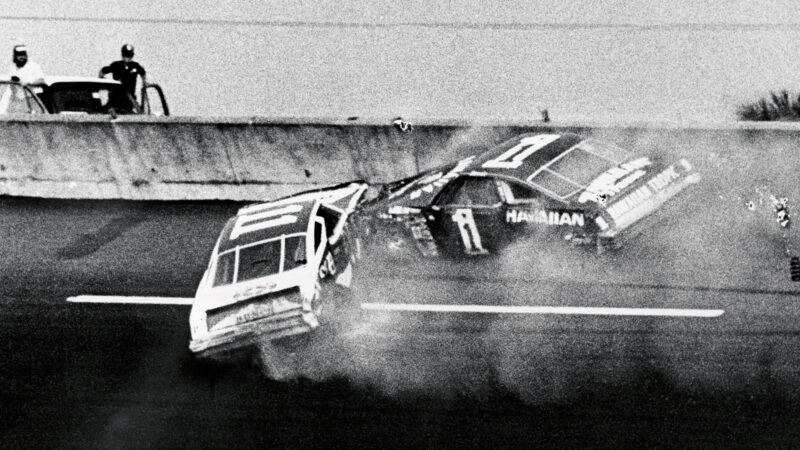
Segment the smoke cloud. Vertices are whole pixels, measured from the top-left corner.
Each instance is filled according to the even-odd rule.
[[[451,313],[352,312],[351,325],[334,332],[318,332],[296,365],[298,375],[319,381],[342,376],[355,385],[401,399],[433,398],[448,401],[465,397],[479,399],[507,391],[532,404],[550,404],[592,395],[613,395],[657,372],[678,392],[722,393],[751,388],[754,382],[794,395],[791,381],[800,358],[785,341],[775,340],[750,354],[745,336],[759,327],[743,317],[763,317],[764,302],[780,298],[780,291],[798,291],[790,282],[788,256],[799,248],[792,229],[779,226],[770,197],[787,197],[790,214],[800,196],[800,186],[795,181],[795,148],[789,137],[772,136],[769,149],[747,133],[660,130],[623,132],[601,131],[596,136],[640,153],[669,160],[687,157],[704,178],[666,209],[664,218],[620,251],[598,255],[590,250],[537,239],[516,243],[498,257],[466,262],[373,262],[358,271],[362,281],[354,293],[354,303],[402,302],[406,303],[648,307],[661,308],[725,308],[722,318],[639,318],[536,315],[475,315]],[[454,137],[445,152],[462,157],[466,143],[497,141],[503,138],[478,129]]]

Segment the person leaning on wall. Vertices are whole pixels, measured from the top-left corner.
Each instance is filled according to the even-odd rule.
[[[12,70],[11,75],[12,81],[16,81],[25,84],[40,84],[44,82],[44,75],[40,66],[35,62],[28,59],[27,49],[25,45],[16,45],[13,49],[13,62],[15,66]]]
[[[146,84],[146,72],[143,66],[133,60],[134,54],[134,47],[129,44],[124,44],[121,49],[121,53],[122,59],[114,62],[107,66],[101,68],[99,74],[101,78],[110,73],[115,80],[120,81],[131,95],[136,99],[136,89],[137,79],[140,75],[142,79],[142,85]]]

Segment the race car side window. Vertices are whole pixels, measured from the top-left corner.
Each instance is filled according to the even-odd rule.
[[[231,251],[218,256],[217,263],[213,286],[218,286],[227,285],[233,283],[235,268],[235,251]]]
[[[307,261],[305,239],[306,241],[306,234],[296,236],[290,236],[285,239],[285,246],[283,271],[287,271],[306,264]]]
[[[324,236],[323,223],[317,221],[314,225],[314,246],[315,244],[314,252],[316,253],[321,246],[327,241],[327,237]]]
[[[452,203],[452,199],[455,197],[463,183],[464,179],[463,177],[459,177],[452,181],[447,184],[438,195],[434,198],[432,203],[436,205],[442,206],[447,205]]]
[[[453,184],[452,189],[440,195],[437,201],[437,205],[483,206],[491,206],[499,204],[501,200],[493,179],[486,177],[461,177],[458,184]]]
[[[542,198],[542,194],[534,189],[528,186],[510,181],[502,180],[496,180],[499,190],[507,203],[511,204],[528,203],[539,202]]]
[[[318,215],[323,219],[325,223],[325,227],[329,238],[333,234],[336,227],[341,217],[340,213],[321,204],[318,210]]]

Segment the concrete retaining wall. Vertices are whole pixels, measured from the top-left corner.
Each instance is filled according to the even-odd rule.
[[[404,133],[384,121],[309,119],[218,119],[133,117],[116,119],[82,116],[16,117],[0,118],[0,194],[8,195],[65,198],[182,199],[216,199],[261,200],[319,186],[356,179],[385,183],[472,153],[517,134],[529,131],[572,131],[602,138],[640,153],[666,153],[672,156],[686,156],[702,165],[737,161],[732,167],[746,177],[748,165],[775,162],[775,176],[782,177],[796,173],[800,136],[800,126],[793,124],[733,124],[717,126],[700,125],[679,127],[661,124],[544,124],[536,122],[513,124],[486,123],[477,125],[454,122],[415,124],[412,132]]]

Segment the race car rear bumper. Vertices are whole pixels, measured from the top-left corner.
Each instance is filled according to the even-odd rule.
[[[303,312],[300,307],[292,310],[279,313],[254,321],[217,331],[206,337],[190,340],[189,348],[197,357],[224,360],[233,359],[252,350],[259,342],[272,341],[308,333],[317,328],[319,324],[315,314],[308,312]]]
[[[616,220],[616,226],[598,234],[598,250],[619,248],[632,240],[657,224],[665,220],[676,216],[681,206],[674,200],[681,191],[699,182],[700,176],[696,173],[692,173],[687,176],[658,192],[645,202]]]

